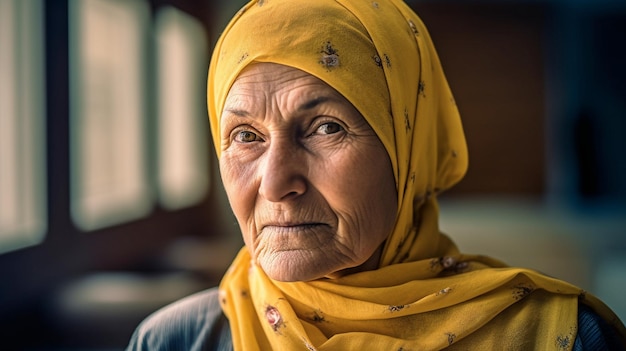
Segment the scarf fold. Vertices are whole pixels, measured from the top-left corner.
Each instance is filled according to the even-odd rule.
[[[350,275],[341,278],[291,283],[273,281],[254,263],[244,246],[220,284],[221,305],[229,320],[236,350],[363,350],[515,349],[570,350],[576,336],[578,303],[582,300],[613,325],[623,340],[626,333],[619,319],[596,298],[574,286],[527,269],[511,268],[489,257],[461,254],[452,241],[439,231],[437,194],[458,182],[466,172],[468,160],[466,144],[458,111],[431,39],[423,23],[405,3],[399,0],[362,1],[358,0],[260,0],[250,2],[235,15],[216,44],[209,71],[208,88],[208,108],[214,143],[220,157],[220,117],[228,91],[240,72],[252,62],[272,62],[297,68],[321,79],[347,98],[361,113],[380,138],[391,159],[398,196],[398,211],[394,229],[385,242],[379,269]]]

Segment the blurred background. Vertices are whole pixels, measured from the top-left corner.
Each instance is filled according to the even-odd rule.
[[[137,324],[157,308],[187,295],[216,285],[242,243],[220,182],[206,115],[205,81],[211,48],[223,27],[244,1],[140,0],[0,0],[0,337],[2,350],[123,350]],[[424,0],[407,2],[420,14],[432,35],[464,121],[470,153],[470,168],[464,181],[441,197],[441,228],[455,239],[464,252],[493,255],[509,263],[534,268],[576,284],[604,299],[624,320],[626,316],[626,161],[626,46],[626,2],[617,0]]]

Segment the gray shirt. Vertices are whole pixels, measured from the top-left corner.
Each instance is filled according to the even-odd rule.
[[[228,351],[233,350],[230,331],[227,320],[222,312],[219,304],[217,288],[207,290],[197,293],[182,299],[162,308],[148,317],[137,327],[130,341],[127,351],[221,351]]]

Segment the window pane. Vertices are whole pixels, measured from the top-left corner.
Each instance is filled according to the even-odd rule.
[[[43,91],[44,83],[42,28],[42,2],[38,0],[0,0],[0,145],[0,253],[38,243],[43,239],[47,226],[45,182],[46,178],[45,155],[44,99]]]
[[[70,1],[70,38],[71,164],[71,207],[74,220],[81,229],[90,230],[138,218],[148,214],[152,205],[150,187],[147,175],[146,124],[146,47],[149,37],[149,9],[145,1],[102,0]]]
[[[160,201],[165,208],[174,209],[185,207],[199,202],[204,198],[208,187],[208,161],[207,148],[208,118],[206,112],[206,101],[207,41],[205,32],[200,22],[192,17],[172,7],[165,7],[158,12],[156,22],[158,69],[158,126],[159,174]]]

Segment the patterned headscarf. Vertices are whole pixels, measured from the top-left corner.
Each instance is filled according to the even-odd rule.
[[[252,264],[248,250],[244,247],[223,279],[220,288],[222,307],[230,322],[235,348],[239,350],[363,350],[431,350],[447,348],[476,349],[571,349],[577,330],[577,309],[580,298],[591,305],[623,334],[624,327],[616,316],[594,297],[571,285],[524,269],[510,268],[491,258],[460,254],[456,246],[438,229],[438,208],[436,195],[459,181],[467,169],[467,150],[459,114],[428,32],[416,14],[401,0],[259,0],[251,2],[235,15],[217,43],[210,66],[208,84],[208,107],[214,143],[220,157],[220,117],[229,89],[241,71],[252,62],[272,62],[300,69],[324,81],[348,99],[361,113],[380,138],[390,157],[396,182],[398,209],[394,230],[386,240],[378,269],[333,279],[288,283],[271,280],[258,265]]]

